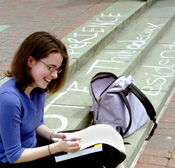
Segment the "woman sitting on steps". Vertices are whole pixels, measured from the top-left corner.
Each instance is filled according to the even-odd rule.
[[[53,154],[61,152],[75,152],[81,149],[80,137],[71,137],[71,139],[76,141],[71,142],[69,141],[53,142],[51,138],[66,138],[68,134],[66,133],[58,133],[54,132],[45,125],[43,118],[44,112],[45,94],[46,92],[53,93],[57,92],[64,84],[66,79],[68,68],[68,58],[67,51],[63,43],[48,32],[36,32],[27,37],[21,45],[15,55],[11,65],[11,69],[5,75],[11,78],[0,87],[0,162],[0,168],[29,168],[46,167],[51,168],[58,167],[56,168],[67,167],[86,167],[93,168],[103,167],[103,162],[96,154],[96,158],[86,156],[81,159],[87,162],[75,162],[64,161],[63,163],[55,162]],[[108,162],[121,168],[124,166],[115,160],[110,160],[110,156]]]

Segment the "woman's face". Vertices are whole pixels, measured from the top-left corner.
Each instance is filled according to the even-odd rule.
[[[60,68],[63,61],[63,57],[60,53],[56,53],[56,52],[54,53],[50,53],[47,57],[40,60],[41,61],[37,61],[32,57],[30,56],[28,61],[28,65],[31,69],[31,73],[34,79],[34,83],[32,84],[32,88],[34,88],[38,87],[44,89],[46,89],[48,85],[52,80],[57,78],[58,76],[59,75],[57,70],[53,72],[49,70],[49,67],[53,67],[53,69],[59,69],[59,66]]]

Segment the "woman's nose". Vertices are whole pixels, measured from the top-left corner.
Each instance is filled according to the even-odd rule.
[[[51,73],[51,75],[55,80],[58,76],[58,75],[57,71],[55,71]]]

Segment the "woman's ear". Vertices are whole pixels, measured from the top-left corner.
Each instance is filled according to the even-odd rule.
[[[31,56],[29,56],[27,62],[28,67],[32,68],[33,64],[34,66],[35,59]]]

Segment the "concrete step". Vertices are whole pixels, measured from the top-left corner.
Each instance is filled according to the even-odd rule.
[[[52,129],[59,130],[65,130],[83,128],[89,125],[91,118],[89,114],[90,107],[92,106],[92,101],[88,90],[89,82],[94,75],[99,72],[104,71],[112,72],[119,76],[131,74],[133,75],[138,87],[146,94],[153,104],[158,115],[163,107],[166,100],[174,86],[175,80],[175,56],[174,58],[175,37],[173,40],[174,29],[175,25],[174,21],[175,13],[174,7],[175,5],[175,1],[171,0],[167,0],[166,3],[163,1],[158,1],[147,9],[142,15],[131,22],[119,32],[115,32],[112,39],[106,36],[108,43],[101,43],[96,46],[102,45],[103,49],[95,49],[88,52],[91,59],[87,61],[87,52],[84,56],[82,53],[82,58],[75,57],[74,62],[78,61],[76,68],[79,69],[72,77],[70,77],[62,91],[50,97],[48,97],[45,110],[45,116],[46,122]],[[126,145],[126,151],[127,157],[124,163],[126,168],[130,167],[132,163],[143,143],[151,127],[151,122],[149,122],[131,136],[125,139],[126,143],[130,141],[131,145]],[[84,66],[82,62],[87,62]],[[95,40],[92,44],[96,44]]]

